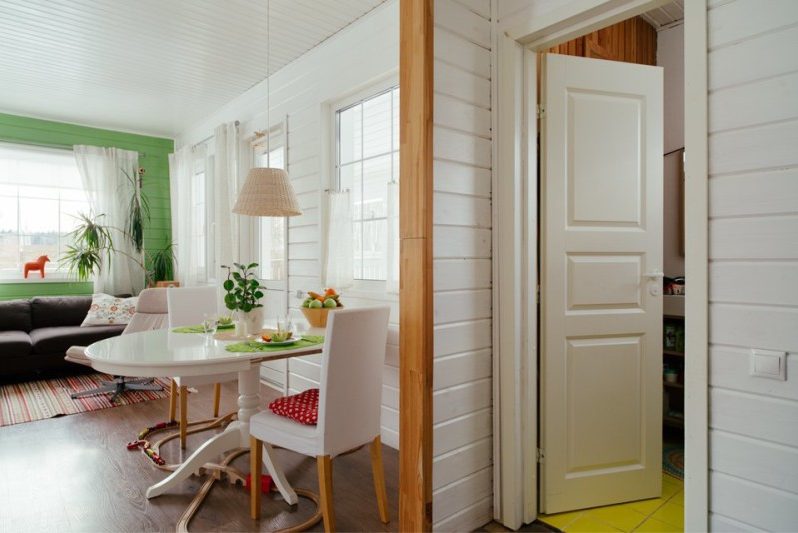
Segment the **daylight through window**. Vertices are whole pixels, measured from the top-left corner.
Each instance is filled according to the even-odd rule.
[[[40,256],[47,255],[51,261],[47,266],[47,272],[59,271],[59,261],[71,241],[69,234],[76,226],[78,213],[89,213],[89,206],[73,153],[69,151],[2,144],[0,148],[0,277],[9,278],[21,277],[24,263],[34,260]]]
[[[395,87],[342,109],[336,113],[337,131],[337,150],[336,169],[338,190],[351,190],[353,203],[354,278],[364,280],[385,280],[387,276],[387,187],[390,182],[399,182],[399,88]]]

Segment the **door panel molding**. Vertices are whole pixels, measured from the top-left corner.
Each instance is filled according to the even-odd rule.
[[[499,20],[494,32],[495,93],[495,140],[493,241],[494,245],[494,425],[494,518],[514,530],[537,517],[537,471],[536,404],[537,390],[536,311],[533,305],[537,282],[535,270],[523,270],[521,264],[536,264],[537,199],[536,194],[537,164],[536,125],[537,52],[657,7],[662,0],[588,0],[566,4],[543,16],[529,9],[508,21]],[[685,302],[689,317],[686,344],[692,356],[687,360],[685,401],[688,412],[685,423],[686,491],[685,525],[687,531],[706,531],[708,524],[708,432],[707,371],[708,351],[707,318],[707,70],[706,49],[707,35],[706,0],[695,0],[685,4],[685,133],[687,157],[685,195],[691,200],[686,203],[686,271],[692,285]]]

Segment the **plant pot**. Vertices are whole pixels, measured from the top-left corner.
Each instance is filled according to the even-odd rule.
[[[239,336],[259,334],[263,327],[263,308],[255,308],[247,313],[239,311],[236,323],[236,335]]]
[[[339,308],[308,308],[302,307],[301,310],[311,327],[320,328],[325,328],[326,326],[329,312],[334,311]]]

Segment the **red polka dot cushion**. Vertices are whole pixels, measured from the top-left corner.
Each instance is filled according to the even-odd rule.
[[[278,398],[269,404],[269,409],[274,413],[278,415],[287,417],[302,424],[309,425],[316,425],[318,418],[319,389],[312,388],[295,395]]]

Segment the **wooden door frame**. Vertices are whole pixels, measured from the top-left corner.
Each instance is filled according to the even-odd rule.
[[[653,9],[668,0],[586,0],[568,3],[540,16],[527,12],[513,18],[512,25],[501,23],[494,33],[496,75],[496,161],[493,178],[494,396],[494,518],[513,529],[536,518],[538,489],[537,320],[536,297],[538,280],[537,271],[537,129],[536,102],[537,78],[535,54],[550,47]],[[708,266],[707,29],[706,0],[685,2],[685,166],[685,227],[691,229],[685,236],[685,273],[691,284],[686,296],[686,346],[685,389],[685,530],[704,531],[708,528]]]
[[[434,0],[400,0],[400,190],[400,403],[399,460],[400,464],[399,525],[401,531],[430,531],[432,521],[432,390],[434,322],[433,317],[432,252],[433,228],[432,220],[433,200],[433,31]]]

